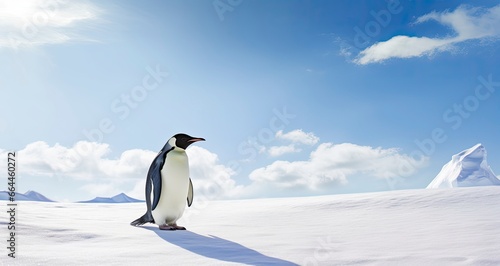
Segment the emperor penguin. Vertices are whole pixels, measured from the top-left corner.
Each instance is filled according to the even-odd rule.
[[[154,159],[148,171],[145,188],[145,194],[147,209],[146,213],[141,217],[131,222],[131,226],[138,226],[149,222],[157,224],[161,230],[186,230],[186,228],[176,224],[183,214],[187,202],[188,208],[193,203],[193,188],[189,173],[189,168],[188,157],[185,151],[187,147],[196,142],[206,140],[203,138],[192,137],[186,134],[180,133],[170,138]],[[153,201],[151,205],[151,192],[153,189]]]

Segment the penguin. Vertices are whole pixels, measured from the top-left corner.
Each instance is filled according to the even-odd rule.
[[[189,174],[189,168],[188,157],[185,151],[187,147],[196,142],[206,140],[203,138],[192,137],[186,134],[180,133],[170,138],[154,159],[149,168],[146,179],[145,194],[147,209],[146,213],[141,217],[131,222],[131,226],[138,226],[147,223],[153,223],[158,225],[160,230],[186,230],[186,228],[176,224],[183,214],[187,202],[188,207],[192,206],[193,198],[193,186]],[[153,189],[153,201],[151,205],[151,192]]]

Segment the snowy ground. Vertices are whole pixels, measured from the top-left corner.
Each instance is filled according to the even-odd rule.
[[[414,190],[301,198],[266,199],[230,201],[196,202],[198,209],[191,208],[179,224],[187,227],[189,231],[159,231],[156,226],[132,227],[128,223],[143,214],[145,209],[145,203],[98,204],[18,202],[16,217],[17,221],[16,259],[9,258],[5,247],[0,248],[3,252],[0,265],[235,265],[240,264],[257,265],[500,265],[500,187],[477,187],[436,190]],[[7,211],[0,211],[0,240],[7,247]],[[2,200],[2,206],[7,210],[6,202]]]

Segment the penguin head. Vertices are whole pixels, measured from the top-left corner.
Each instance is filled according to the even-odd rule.
[[[183,133],[179,133],[170,138],[168,142],[172,147],[176,148],[185,149],[193,143],[199,141],[206,141],[204,140],[206,139],[202,138],[193,137]]]

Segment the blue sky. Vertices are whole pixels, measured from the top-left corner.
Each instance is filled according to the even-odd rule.
[[[57,200],[74,201],[124,192],[141,198],[147,168],[156,153],[173,134],[183,132],[208,139],[188,149],[195,192],[210,198],[232,198],[300,196],[405,189],[424,188],[454,154],[481,142],[488,151],[488,161],[494,171],[500,172],[500,96],[499,39],[500,7],[497,1],[236,1],[54,1],[30,0],[22,4],[6,1],[1,3],[0,38],[0,109],[0,148],[2,152],[17,151],[19,168],[18,191],[33,189]]]

